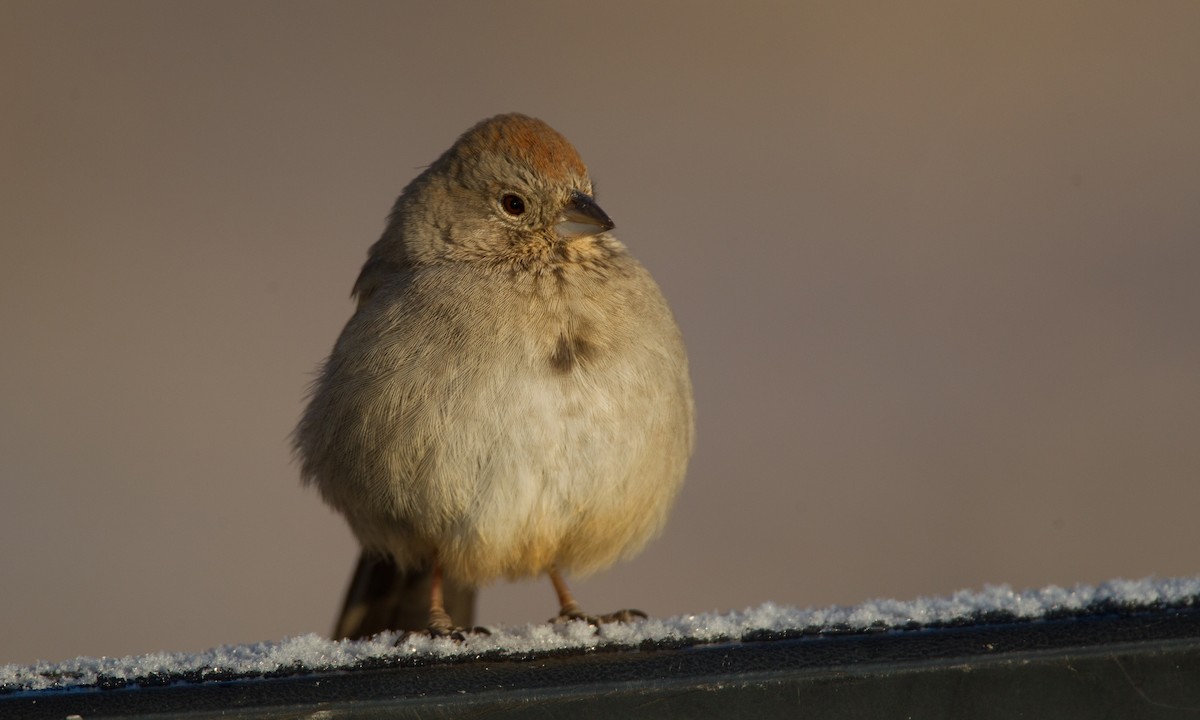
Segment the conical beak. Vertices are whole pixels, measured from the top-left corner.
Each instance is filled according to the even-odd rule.
[[[612,229],[615,225],[609,217],[595,202],[590,196],[576,190],[571,196],[555,226],[559,235],[565,238],[574,238],[595,235]]]

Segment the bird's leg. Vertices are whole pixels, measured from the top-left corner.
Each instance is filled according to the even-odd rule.
[[[455,640],[462,641],[467,633],[476,634],[491,635],[490,631],[486,628],[478,626],[470,627],[456,627],[450,615],[445,608],[444,586],[442,569],[440,562],[435,559],[430,572],[430,587],[429,596],[430,600],[427,627],[424,633],[430,637],[448,637]],[[401,642],[411,634],[406,632],[397,642]]]
[[[435,560],[432,570],[430,597],[430,608],[428,618],[428,630],[432,636],[443,636],[451,634],[455,630],[451,618],[444,608],[443,577],[440,563]]]
[[[561,624],[575,620],[581,620],[591,625],[597,625],[615,622],[630,622],[636,619],[644,619],[648,617],[643,611],[632,609],[625,609],[603,615],[590,615],[584,612],[573,596],[561,574],[556,568],[552,568],[547,572],[554,587],[560,606],[560,613],[549,621],[555,624]]]
[[[552,568],[548,574],[557,595],[560,606],[560,612],[555,621],[562,621],[574,619],[588,619],[576,601],[562,576],[556,568]]]

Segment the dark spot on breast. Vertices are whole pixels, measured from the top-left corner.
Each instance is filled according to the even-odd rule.
[[[550,364],[557,371],[564,374],[572,372],[576,366],[587,361],[594,355],[595,347],[587,339],[576,333],[561,333],[558,338],[555,348],[550,357]]]

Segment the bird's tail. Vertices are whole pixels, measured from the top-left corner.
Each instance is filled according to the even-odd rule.
[[[432,567],[410,570],[400,570],[389,557],[362,552],[333,633],[334,639],[361,639],[387,630],[400,631],[407,630],[418,631],[427,629],[429,619]],[[475,589],[460,585],[447,577],[443,586],[445,609],[457,627],[472,627],[474,623]]]

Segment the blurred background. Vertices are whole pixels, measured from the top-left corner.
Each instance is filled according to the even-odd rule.
[[[547,119],[580,149],[622,240],[652,270],[673,306],[689,345],[699,416],[698,449],[668,530],[636,559],[574,584],[586,608],[636,607],[657,615],[746,608],[769,600],[803,607],[930,595],[1006,582],[1021,588],[1200,573],[1200,83],[1200,3],[984,2],[597,3],[29,2],[0,3],[0,548],[0,663],[188,650],[329,630],[357,552],[345,523],[299,484],[288,441],[309,383],[353,307],[348,292],[397,192],[473,122],[513,109]],[[557,611],[548,582],[490,586],[481,596],[481,623],[540,622]]]

